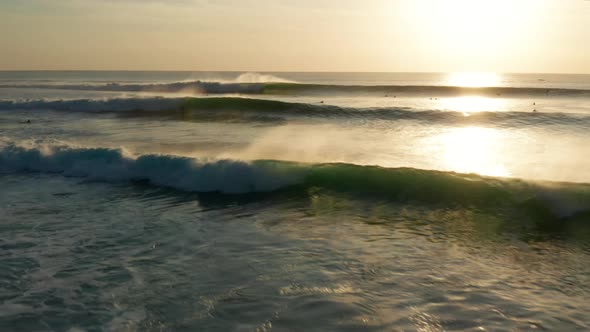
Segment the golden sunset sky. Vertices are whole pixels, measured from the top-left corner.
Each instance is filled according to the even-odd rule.
[[[210,70],[261,71],[367,71],[390,72],[450,72],[457,71],[590,73],[590,1],[581,0],[256,0],[4,0],[0,2],[0,70]]]

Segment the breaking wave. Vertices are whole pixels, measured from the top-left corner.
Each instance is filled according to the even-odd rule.
[[[519,180],[485,177],[477,175],[406,168],[388,168],[338,163],[320,164],[311,164],[266,160],[247,161],[233,160],[212,160],[157,154],[134,155],[122,149],[78,147],[62,144],[37,142],[24,145],[6,141],[0,142],[0,172],[30,172],[57,173],[73,177],[81,177],[99,181],[118,182],[141,180],[151,184],[185,191],[200,192],[240,193],[267,192],[291,188],[305,191],[323,189],[366,197],[377,197],[403,201],[413,201],[431,204],[454,204],[492,208],[503,206],[517,206],[527,208],[537,214],[542,213],[543,217],[564,218],[588,214],[590,205],[590,185],[565,183],[546,185],[531,183]]]

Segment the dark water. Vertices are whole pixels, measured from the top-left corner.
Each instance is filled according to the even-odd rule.
[[[590,229],[586,224],[556,231],[543,229],[524,215],[455,207],[435,207],[348,196],[329,192],[281,193],[256,197],[188,194],[139,184],[112,185],[44,175],[3,176],[1,180],[2,232],[2,330],[67,330],[71,328],[86,330],[392,330],[518,330],[584,330],[588,325]]]
[[[14,72],[0,74],[0,303],[0,331],[584,331],[590,329],[590,169],[590,119],[589,78],[582,75],[504,75],[491,87],[447,87],[445,74],[292,74],[70,72],[64,73]],[[210,87],[234,90],[201,90]]]

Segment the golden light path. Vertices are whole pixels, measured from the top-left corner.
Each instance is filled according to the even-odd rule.
[[[501,76],[495,73],[477,72],[460,72],[458,73],[449,73],[447,80],[447,85],[453,86],[468,87],[487,87],[500,85],[499,84],[501,80]]]
[[[476,112],[491,111],[502,111],[506,103],[503,99],[469,95],[471,96],[464,96],[440,99],[439,107],[444,110],[463,112],[467,117],[470,113]],[[485,87],[498,86],[501,81],[501,76],[495,73],[477,72],[461,72],[457,73],[452,73],[448,74],[446,85],[452,86],[467,87],[473,88],[478,87]]]
[[[461,96],[463,97],[444,98],[439,100],[438,107],[443,110],[462,112],[467,117],[469,113],[480,112],[496,112],[505,110],[506,101],[502,99],[477,96]]]
[[[442,158],[443,168],[453,171],[463,173],[474,173],[491,176],[510,176],[511,174],[501,162],[500,142],[501,134],[498,130],[480,127],[463,127],[453,129],[435,138],[441,145],[443,154]]]

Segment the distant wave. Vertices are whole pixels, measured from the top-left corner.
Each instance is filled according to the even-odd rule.
[[[226,82],[190,81],[167,83],[159,83],[131,84],[127,83],[59,84],[2,84],[0,88],[34,88],[126,92],[181,93],[204,94],[266,94],[281,95],[346,94],[372,94],[392,96],[410,95],[443,96],[477,95],[486,96],[590,96],[590,90],[583,89],[521,87],[469,87],[426,85],[337,85],[309,84],[290,82],[277,78],[256,74],[243,74],[234,81]]]
[[[486,208],[518,206],[531,211],[539,218],[565,218],[588,214],[590,203],[590,185],[580,184],[554,184],[547,187],[518,180],[502,179],[455,173],[404,168],[387,168],[346,164],[310,164],[265,160],[252,161],[224,160],[206,160],[168,155],[133,155],[121,149],[76,147],[63,144],[46,144],[40,143],[16,144],[5,139],[0,141],[0,172],[34,172],[57,173],[73,177],[81,177],[100,181],[115,182],[141,180],[152,184],[186,191],[232,193],[266,192],[289,188],[307,191],[316,188],[357,195],[361,197],[379,197],[402,201],[413,201],[431,204],[448,203]]]
[[[46,100],[42,99],[38,100],[10,101],[4,101],[0,100],[0,110],[46,110],[69,111],[80,112],[107,111],[129,111],[133,110],[154,111],[177,109],[187,100],[184,98],[166,98],[157,97],[153,98],[128,98],[96,99],[55,100]]]
[[[590,90],[578,89],[550,88],[518,87],[467,87],[436,85],[375,85],[371,86],[359,85],[332,85],[310,84],[286,83],[269,83],[264,85],[263,89],[263,93],[268,94],[304,94],[323,93],[327,94],[354,93],[377,94],[390,96],[394,96],[407,94],[412,95],[439,96],[479,95],[483,96],[543,96],[547,95],[580,96],[590,96]]]
[[[363,108],[341,107],[323,104],[294,103],[272,100],[232,97],[186,98],[157,98],[135,98],[60,100],[6,101],[0,101],[0,110],[50,110],[80,112],[112,112],[124,116],[146,117],[159,116],[177,119],[196,120],[200,118],[212,120],[246,120],[259,121],[285,119],[296,117],[312,117],[354,119],[404,120],[434,122],[471,123],[488,123],[506,126],[517,126],[529,124],[538,125],[568,125],[588,128],[590,124],[589,114],[529,112],[476,112],[468,114],[461,112],[384,107],[380,108]]]

